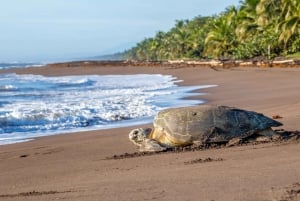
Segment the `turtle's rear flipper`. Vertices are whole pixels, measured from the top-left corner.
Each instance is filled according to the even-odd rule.
[[[261,130],[257,132],[258,135],[263,136],[268,136],[269,137],[275,134],[275,132],[270,128],[266,128],[268,129]]]
[[[157,141],[150,139],[146,139],[141,143],[140,150],[142,152],[158,152],[165,151],[167,148],[160,145]]]

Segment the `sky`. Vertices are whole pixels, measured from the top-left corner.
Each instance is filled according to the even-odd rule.
[[[217,14],[223,11],[230,5],[239,5],[239,0],[25,0],[0,0],[1,4],[0,21],[0,62],[47,62],[90,57],[119,52],[129,48],[145,38],[154,36],[157,31],[167,31],[174,25],[176,20],[187,19],[192,19],[197,16],[205,16]]]

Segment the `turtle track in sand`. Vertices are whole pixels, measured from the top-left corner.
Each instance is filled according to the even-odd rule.
[[[296,183],[293,183],[293,184],[289,186],[283,187],[272,188],[270,194],[271,192],[271,197],[270,201],[299,201],[300,199],[300,182]]]
[[[221,158],[213,158],[207,157],[209,158],[200,159],[202,158],[197,159],[184,162],[185,165],[189,165],[201,163],[205,163],[218,161],[222,161],[225,159]]]
[[[185,152],[189,152],[206,150],[211,149],[218,149],[231,147],[236,146],[245,146],[263,144],[270,143],[274,143],[274,145],[279,145],[285,143],[296,142],[300,142],[300,131],[288,131],[281,129],[277,129],[279,130],[275,130],[275,135],[274,135],[268,140],[264,140],[264,139],[257,141],[252,138],[245,139],[236,144],[233,145],[228,143],[224,143],[216,144],[217,143],[209,144],[205,144],[197,146],[194,145],[182,147],[174,147],[162,152],[141,152],[127,153],[116,155],[111,156],[104,158],[107,160],[115,160],[132,158],[162,154],[176,153]],[[206,159],[202,159],[200,160],[204,160]]]
[[[13,194],[0,194],[0,198],[6,198],[23,197],[40,196],[47,195],[61,194],[65,193],[69,193],[74,192],[69,190],[67,191],[35,191],[25,192]]]

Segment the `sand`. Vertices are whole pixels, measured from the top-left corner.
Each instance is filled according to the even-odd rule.
[[[119,159],[106,159],[111,156],[127,153],[133,153],[137,151],[136,147],[128,140],[128,133],[133,127],[75,133],[39,138],[29,142],[0,146],[0,200],[38,200],[69,200],[73,201],[118,200],[164,200],[187,201],[201,200],[205,201],[260,200],[300,200],[300,147],[299,140],[290,140],[280,143],[276,142],[189,152],[167,153],[138,157]],[[25,74],[38,74],[50,76],[86,74],[123,74],[156,73],[173,75],[184,81],[181,85],[200,85],[215,84],[219,86],[199,91],[204,94],[191,98],[201,98],[212,104],[218,104],[234,106],[263,113],[269,116],[282,116],[278,120],[284,123],[283,130],[300,130],[300,68],[225,68],[165,67],[78,67],[51,67],[5,70],[0,71],[0,73],[6,73],[13,72]]]

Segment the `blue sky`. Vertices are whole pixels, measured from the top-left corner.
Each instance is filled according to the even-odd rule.
[[[25,61],[51,61],[94,56],[121,51],[132,46],[144,38],[153,36],[159,30],[166,31],[171,28],[177,19],[191,19],[196,16],[200,15],[204,16],[216,14],[222,11],[227,7],[231,5],[238,5],[240,0],[104,0],[5,0],[1,0],[0,25],[0,62]]]

